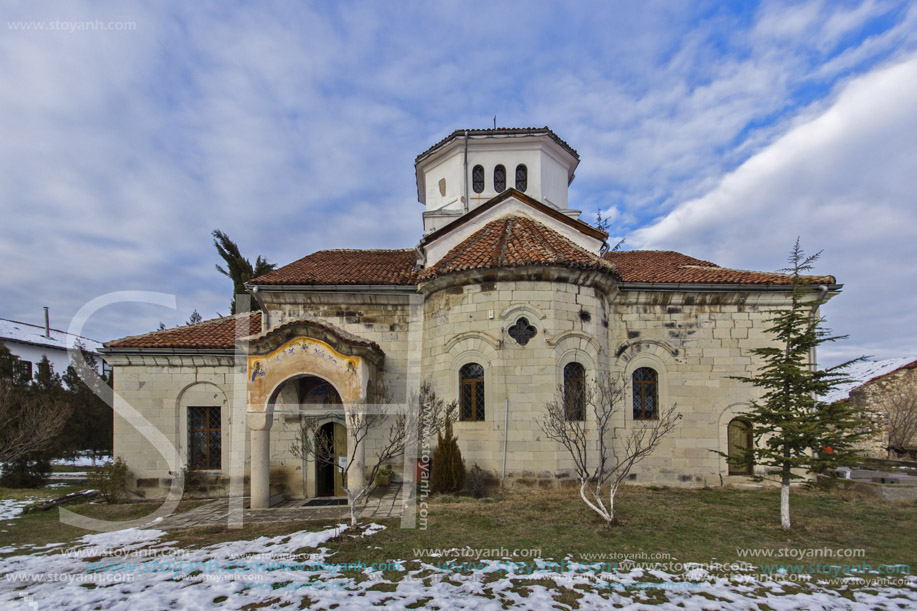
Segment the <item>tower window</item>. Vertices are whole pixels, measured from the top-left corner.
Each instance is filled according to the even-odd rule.
[[[506,171],[504,165],[497,165],[494,169],[494,188],[497,193],[503,192],[506,188]]]
[[[520,164],[516,166],[515,175],[515,187],[518,191],[525,192],[527,188],[527,168],[524,164]]]
[[[480,165],[474,165],[472,172],[472,187],[475,193],[479,193],[483,192],[484,188],[484,178],[485,180],[484,168]]]

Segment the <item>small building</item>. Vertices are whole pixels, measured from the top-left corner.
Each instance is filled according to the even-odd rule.
[[[911,356],[872,362],[854,363],[848,371],[851,382],[839,388],[826,399],[830,402],[839,401],[850,401],[861,413],[869,414],[877,433],[862,443],[862,450],[865,455],[875,458],[908,458],[917,461],[917,358]],[[899,430],[897,434],[893,434],[892,428]]]
[[[22,380],[31,380],[37,372],[37,366],[43,357],[47,357],[55,372],[62,375],[70,364],[69,347],[82,346],[85,351],[92,354],[98,359],[97,366],[101,368],[106,367],[98,352],[102,347],[102,343],[96,340],[51,328],[46,316],[46,324],[43,326],[0,318],[0,340],[17,360],[18,374]]]
[[[107,342],[103,352],[115,370],[116,406],[114,452],[127,462],[145,496],[164,495],[177,467],[194,468],[224,490],[231,464],[244,464],[254,508],[267,506],[272,491],[298,497],[340,495],[340,484],[326,466],[303,462],[291,452],[304,410],[320,413],[337,452],[355,456],[352,477],[359,481],[388,429],[379,429],[358,444],[346,427],[348,410],[366,400],[369,384],[382,380],[398,402],[405,402],[427,381],[441,397],[460,405],[455,430],[467,467],[478,465],[509,485],[552,485],[572,474],[573,463],[563,448],[543,435],[539,423],[560,388],[582,388],[597,376],[611,373],[625,380],[626,396],[613,424],[617,435],[644,427],[673,404],[684,417],[676,431],[631,472],[635,483],[692,486],[714,485],[736,474],[719,452],[735,451],[749,443],[748,424],[742,417],[755,390],[733,378],[753,373],[760,363],[751,350],[771,344],[767,331],[770,312],[789,303],[793,283],[787,275],[722,268],[708,260],[670,251],[609,251],[606,232],[585,222],[567,199],[579,160],[577,152],[548,128],[500,129],[455,131],[416,157],[415,172],[424,230],[416,246],[395,250],[328,250],[315,252],[247,283],[262,311]],[[808,277],[813,296],[833,297],[842,289],[833,276]]]

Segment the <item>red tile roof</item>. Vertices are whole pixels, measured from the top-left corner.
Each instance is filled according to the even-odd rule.
[[[419,274],[419,280],[428,280],[445,274],[473,269],[509,268],[539,265],[556,265],[573,268],[602,270],[612,273],[612,267],[599,257],[590,253],[544,225],[525,216],[511,215],[492,221],[453,248],[437,263]]]
[[[253,285],[415,285],[414,268],[417,256],[411,248],[400,250],[325,250],[316,252],[250,281]]]
[[[239,318],[248,318],[243,321],[242,337],[261,333],[261,311],[253,313],[249,313],[209,320],[194,324],[120,339],[104,343],[105,348],[183,348],[206,349],[233,349],[236,338],[236,323]]]
[[[622,282],[647,283],[727,284],[772,285],[789,285],[792,281],[792,277],[786,274],[729,269],[720,267],[715,264],[672,251],[662,251],[639,250],[607,252],[603,257],[613,264]],[[836,279],[832,276],[805,276],[806,280],[813,283],[836,284]]]

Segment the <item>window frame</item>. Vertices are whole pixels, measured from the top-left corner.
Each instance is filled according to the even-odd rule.
[[[486,420],[486,370],[479,362],[470,361],[462,365],[458,370],[459,384],[459,422],[480,422]],[[472,403],[470,417],[466,417],[466,397],[465,392],[466,386],[471,386],[470,397]],[[480,376],[471,377],[472,373],[468,370],[474,367],[479,368]]]
[[[33,363],[28,360],[22,359],[18,357],[14,357],[13,365],[14,371],[14,379],[16,383],[23,384],[31,383],[34,374]]]
[[[586,377],[585,366],[581,363],[577,361],[570,361],[563,366],[563,392],[564,410],[565,420],[573,422],[580,422],[586,420],[586,407],[585,403],[586,387]],[[571,398],[571,393],[575,384],[578,388],[576,390],[576,396]],[[572,375],[571,371],[577,367],[579,371]],[[579,401],[577,405],[571,405],[575,399]]]
[[[507,176],[505,165],[498,164],[494,167],[493,174],[493,179],[494,191],[499,194],[506,190]],[[502,179],[498,179],[498,171],[502,171]]]
[[[632,396],[632,420],[639,421],[658,420],[660,411],[659,398],[659,372],[656,368],[645,365],[635,368],[630,377]],[[646,415],[646,398],[648,394],[646,388],[650,386],[652,387],[653,409],[651,417]],[[653,376],[653,380],[637,380],[637,374],[644,370],[652,372]],[[638,388],[640,389],[639,396],[639,416],[637,407],[638,401]]]
[[[516,166],[515,173],[514,188],[521,192],[525,192],[527,189],[527,166],[521,163]],[[522,172],[522,184],[520,187],[520,169]]]
[[[472,167],[472,188],[475,193],[480,194],[485,190],[485,186],[486,174],[483,166],[479,164]]]
[[[187,468],[194,471],[222,471],[222,410],[220,405],[188,405],[187,410],[187,423],[188,445]],[[196,449],[194,438],[194,433],[204,433],[205,453],[204,466],[196,466],[196,462],[194,457]],[[202,428],[194,428],[193,423],[193,414],[199,410],[208,410],[205,418],[206,426]],[[211,436],[214,432],[220,436],[219,447],[215,449],[215,461],[214,458],[214,450],[211,446]],[[212,428],[212,410],[216,410],[216,420],[219,424],[217,428]]]

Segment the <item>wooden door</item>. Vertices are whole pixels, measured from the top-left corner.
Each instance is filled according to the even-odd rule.
[[[753,442],[751,426],[747,421],[740,419],[733,419],[728,426],[728,443],[729,469],[728,473],[731,475],[748,475],[752,474],[753,465],[745,462],[746,458],[746,450],[752,447]]]

